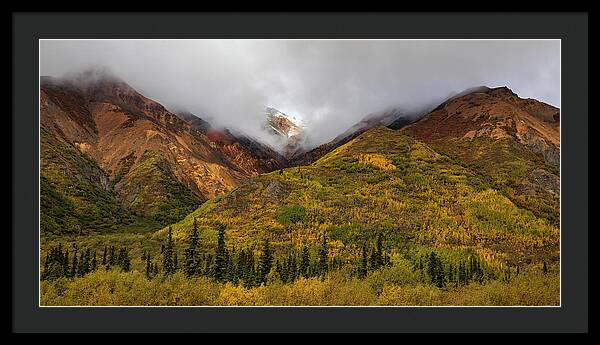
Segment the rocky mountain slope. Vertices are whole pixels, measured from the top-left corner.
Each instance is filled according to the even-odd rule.
[[[501,271],[514,266],[559,262],[559,162],[553,160],[554,150],[559,150],[559,109],[538,101],[521,99],[507,88],[476,88],[451,98],[421,119],[398,130],[380,126],[353,132],[351,138],[321,155],[310,165],[293,167],[255,177],[221,198],[209,201],[173,227],[177,238],[184,238],[195,218],[211,238],[216,235],[215,227],[223,222],[228,227],[231,240],[236,247],[258,246],[258,241],[266,237],[272,240],[278,252],[282,253],[308,243],[316,247],[324,233],[330,241],[330,255],[341,260],[354,260],[359,256],[361,244],[373,240],[376,233],[385,233],[387,248],[444,248],[456,253],[467,251],[484,261],[493,270]],[[164,236],[164,230],[154,236]],[[252,217],[237,216],[241,213]]]
[[[247,137],[237,137],[227,131],[203,130],[197,121],[188,122],[167,110],[160,104],[143,96],[123,81],[108,75],[87,72],[74,79],[63,80],[42,76],[40,99],[42,158],[42,177],[66,199],[74,198],[67,185],[74,181],[87,181],[97,189],[112,195],[121,208],[138,216],[151,218],[161,222],[171,222],[185,215],[203,201],[230,190],[249,177],[279,168],[285,164],[285,159],[269,148]],[[79,169],[73,169],[67,164],[71,159],[65,156],[73,156],[77,162],[90,162],[94,169],[79,164]],[[55,166],[55,174],[50,174],[47,166]],[[81,227],[92,228],[84,222],[79,222]],[[92,174],[87,172],[94,170],[100,172]]]
[[[449,262],[466,253],[477,257],[493,272],[501,273],[514,266],[557,262],[559,255],[559,227],[518,206],[491,182],[488,175],[441,153],[425,143],[399,131],[380,126],[366,131],[308,166],[286,168],[281,172],[274,172],[255,177],[221,198],[209,201],[182,221],[172,226],[176,239],[185,240],[195,218],[206,237],[215,238],[218,224],[226,224],[228,243],[237,248],[258,247],[263,238],[269,238],[277,253],[283,254],[307,244],[316,251],[324,234],[328,239],[330,257],[341,262],[357,263],[363,243],[372,243],[379,232],[385,236],[385,248],[396,254],[423,248],[435,249]],[[163,238],[167,228],[154,234],[154,238]]]
[[[532,211],[557,223],[559,215],[560,155],[560,109],[533,99],[523,99],[504,86],[498,88],[478,88],[450,99],[439,106],[421,120],[406,127],[400,131],[427,143],[437,150],[490,176],[491,180],[519,205]]]
[[[99,253],[106,244],[123,243],[131,248],[133,272],[125,274],[153,286],[154,282],[176,281],[167,290],[189,292],[207,277],[216,277],[217,248],[224,246],[222,258],[238,258],[227,265],[227,272],[236,272],[235,267],[248,267],[248,273],[269,254],[273,260],[269,273],[256,285],[223,285],[225,289],[211,295],[226,298],[225,304],[238,305],[242,294],[247,304],[257,304],[257,291],[274,296],[274,305],[283,305],[279,295],[295,302],[302,296],[315,296],[317,305],[330,295],[342,298],[370,293],[385,297],[392,285],[399,297],[382,301],[382,305],[458,305],[558,305],[560,301],[559,163],[553,157],[560,148],[559,109],[537,101],[521,99],[506,88],[478,88],[454,96],[416,122],[394,125],[398,121],[358,126],[343,138],[343,143],[316,155],[311,164],[287,167],[244,179],[236,188],[206,201],[183,219],[154,232],[71,237],[73,243],[85,243],[85,247]],[[119,184],[86,154],[65,141],[64,147],[53,142],[43,144],[56,154],[45,171],[42,187],[48,189],[46,199],[55,214],[72,212],[76,202],[90,209],[114,207],[120,200],[112,197],[111,184]],[[147,280],[147,262],[140,258],[150,252],[157,263],[164,255],[161,248],[172,239],[176,253],[183,254],[196,232],[203,264],[201,280],[188,280],[177,271],[173,278]],[[169,162],[153,151],[146,151],[141,161],[151,164],[133,164],[126,182],[152,186],[167,184]],[[113,284],[111,271],[101,271],[81,278],[85,299],[95,278]],[[70,184],[55,187],[52,176],[68,174],[70,181],[79,181],[78,175],[87,177],[72,193]],[[95,130],[80,119],[88,116],[84,108],[72,116],[82,123],[74,132],[84,137]],[[309,273],[282,284],[294,267],[307,267]],[[192,304],[206,304],[207,289],[201,288],[194,296]],[[52,285],[50,292],[54,304],[68,304]],[[211,127],[197,121],[199,133],[211,138]],[[145,287],[133,301],[128,294],[126,303],[138,303],[148,295]],[[114,221],[128,218],[117,206]],[[47,241],[46,249],[60,245],[61,239]],[[71,203],[68,208],[53,207],[66,200]],[[451,295],[442,303],[437,302],[440,294]],[[248,278],[249,274],[231,273],[233,277]],[[302,286],[301,292],[290,291],[290,286]],[[157,174],[143,174],[147,170],[158,170]],[[215,148],[220,137],[212,135]],[[126,280],[126,293],[133,280]],[[178,194],[174,184],[170,195]],[[107,301],[113,301],[113,294],[107,294]],[[64,140],[54,134],[49,139]]]

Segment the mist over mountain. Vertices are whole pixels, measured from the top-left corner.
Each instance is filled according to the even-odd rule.
[[[39,233],[40,304],[51,306],[192,306],[196,305],[355,306],[560,306],[561,278],[561,176],[560,41],[395,41],[210,40],[182,41],[42,41],[39,104],[40,126]]]
[[[196,115],[215,126],[236,129],[274,145],[278,143],[264,128],[265,108],[269,106],[305,122],[309,146],[314,147],[331,140],[362,120],[366,115],[399,106],[408,112],[437,105],[452,95],[477,85],[498,86],[509,85],[519,96],[535,98],[560,108],[560,41],[461,41],[345,40],[341,41],[269,40],[141,40],[95,41],[91,40],[47,41],[40,42],[40,74],[61,77],[76,74],[91,67],[108,70],[148,97],[157,101],[171,111],[183,110]]]

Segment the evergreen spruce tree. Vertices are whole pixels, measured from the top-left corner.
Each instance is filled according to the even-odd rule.
[[[41,276],[41,280],[50,280],[55,278],[53,272],[55,264],[55,257],[54,259],[55,253],[55,248],[51,248],[46,254],[46,258],[44,262],[44,267]],[[66,272],[63,265],[60,269],[60,275],[67,277],[69,276],[68,264]]]
[[[45,261],[44,262],[44,267],[41,276],[41,280],[47,280],[48,278],[50,263],[50,252],[53,250],[51,249],[50,251],[46,253]]]
[[[329,263],[328,254],[328,246],[325,234],[323,234],[323,240],[322,245],[319,251],[318,265],[318,269],[319,273],[322,277],[327,273],[328,269],[328,261]]]
[[[307,277],[309,276],[309,272],[310,260],[308,248],[305,244],[302,249],[301,254],[298,271],[298,275],[306,278]]]
[[[146,254],[145,256],[146,266],[146,275],[147,279],[151,279],[152,278],[153,268],[150,254]]]
[[[273,257],[273,254],[270,247],[269,240],[265,238],[263,241],[262,252],[259,262],[259,271],[258,284],[266,283],[267,276],[271,270]]]
[[[77,250],[78,249],[75,249],[73,257],[73,260],[71,270],[70,277],[76,277],[77,275],[77,269],[79,265],[78,263]]]
[[[481,283],[483,282],[483,271],[480,264],[479,260],[475,259],[473,259],[473,280],[478,282]]]
[[[377,252],[375,248],[371,247],[371,248],[369,256],[369,269],[375,271],[373,270],[377,270],[379,266],[378,261]]]
[[[283,258],[280,263],[279,259],[276,260],[276,270],[282,282],[285,283],[289,282],[289,276],[287,258]]]
[[[65,260],[69,259],[64,257],[66,256],[62,251],[62,246],[60,245],[56,248],[51,248],[48,253],[47,253],[43,271],[41,274],[41,280],[51,280],[56,279],[62,277],[69,277],[68,261],[65,267]],[[65,248],[65,252],[68,253],[68,252]]]
[[[83,254],[81,274],[82,276],[88,273],[90,269],[90,251],[88,247],[82,254]]]
[[[97,269],[97,260],[96,251],[94,250],[92,259],[91,268],[92,271],[96,271]]]
[[[469,255],[468,261],[469,261],[468,268],[468,272],[469,282],[473,277],[475,269],[474,260],[473,256]]]
[[[248,253],[248,263],[247,261],[248,267],[248,286],[253,288],[256,284],[256,271],[254,253],[254,248],[251,248]]]
[[[114,265],[120,268],[122,267],[123,259],[123,248],[119,248],[117,254],[116,253],[116,258],[114,264]]]
[[[215,261],[213,271],[213,275],[216,280],[221,282],[224,281],[227,262],[227,256],[225,244],[225,224],[218,224],[218,237],[217,246],[215,254]]]
[[[359,271],[359,278],[365,278],[367,275],[368,264],[367,255],[366,245],[367,244],[363,243],[362,250],[362,254]]]
[[[234,245],[229,253],[228,252],[227,259],[227,280],[231,282],[235,285],[237,284],[237,270],[235,264],[235,260],[236,252],[235,247]]]
[[[430,278],[432,284],[436,285],[438,287],[442,287],[444,284],[444,270],[442,265],[434,251],[429,254],[428,261],[427,272]]]
[[[248,265],[249,263],[248,269],[249,267],[249,285],[250,287],[254,287],[257,281],[257,270],[255,266],[254,249],[255,248],[251,248],[249,252]]]
[[[115,265],[117,260],[115,252],[115,248],[114,246],[110,246],[109,248],[108,259],[108,267],[111,267]]]
[[[214,259],[211,254],[207,254],[205,262],[204,273],[205,276],[208,276],[213,277],[214,275],[213,271],[214,265],[213,260],[214,262]]]
[[[239,281],[240,282],[244,283],[245,282],[247,278],[246,255],[245,251],[246,250],[242,249],[238,252],[236,259],[236,276],[238,277]]]
[[[449,264],[447,270],[447,275],[446,273],[447,281],[450,282],[454,282],[454,268],[452,264]]]
[[[375,264],[377,268],[379,268],[383,265],[384,261],[383,256],[383,237],[381,233],[378,233],[377,238],[375,250],[375,254],[376,260]]]
[[[275,258],[275,264],[271,270],[271,272],[275,271],[276,272],[279,279],[283,281],[282,272],[283,274],[282,267],[282,262],[281,264],[278,258]]]
[[[460,284],[460,272],[459,270],[460,260],[458,265],[457,263],[453,276],[454,275],[455,288],[456,286],[457,288]]]
[[[428,256],[427,269],[427,273],[431,281],[431,282],[435,284],[436,278],[436,257],[434,252],[431,252]]]
[[[104,249],[102,261],[102,265],[105,266],[107,265],[107,248],[108,247],[104,246]]]
[[[78,261],[78,265],[76,273],[78,277],[83,277],[83,265],[84,253],[83,250],[80,254]]]
[[[199,260],[198,255],[198,232],[196,218],[194,218],[193,226],[190,235],[188,239],[188,247],[184,253],[184,265],[183,269],[186,276],[190,277],[196,274]]]
[[[459,285],[467,285],[468,281],[467,275],[466,268],[462,260],[459,262],[458,275],[458,279]]]
[[[173,258],[173,268],[174,272],[178,270],[178,255],[176,251],[174,251]]]
[[[287,268],[288,280],[291,282],[295,281],[297,277],[297,272],[298,270],[296,262],[296,256],[294,253],[290,253],[287,262],[288,267]]]
[[[130,259],[129,255],[128,250],[125,246],[122,250],[123,255],[122,253],[121,266],[122,270],[126,272],[130,271]]]
[[[446,284],[446,277],[445,270],[443,264],[443,262],[438,257],[437,262],[437,269],[436,286],[440,288],[445,286]]]
[[[445,280],[444,269],[441,260],[438,259],[437,255],[432,251],[429,256],[428,273],[433,284],[440,288],[445,285]]]
[[[542,271],[545,275],[548,271],[548,268],[546,262],[547,261],[543,261]]]
[[[225,246],[224,257],[224,261],[223,259],[224,265],[223,273],[222,277],[222,281],[230,281],[231,276],[231,272],[229,271],[230,265],[230,254],[226,247]]]
[[[170,225],[169,227],[168,236],[166,242],[163,247],[163,266],[164,274],[167,275],[173,274],[175,272],[174,259],[174,245],[172,237],[172,229]]]
[[[62,272],[61,276],[64,277],[68,277],[70,272],[69,265],[69,254],[68,249],[65,249],[65,251],[62,262]]]
[[[254,276],[253,265],[254,267],[252,249],[248,249],[247,251],[243,251],[240,255],[240,260],[238,261],[238,265],[242,266],[241,272],[242,276],[242,282],[244,287],[249,288],[254,285]]]
[[[59,277],[55,269],[56,263],[55,265],[56,250],[55,248],[51,248],[47,256],[47,265],[46,263],[47,268],[45,274],[46,279],[51,280]]]

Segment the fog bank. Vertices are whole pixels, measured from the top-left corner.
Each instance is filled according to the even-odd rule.
[[[60,77],[98,66],[107,68],[146,96],[158,101],[170,109],[185,109],[218,126],[231,127],[261,138],[267,137],[261,129],[265,107],[269,105],[306,122],[312,144],[327,142],[370,113],[398,105],[407,110],[438,104],[451,94],[475,86],[507,86],[521,97],[538,99],[560,108],[560,40],[481,41],[317,40],[67,40],[41,40],[40,45],[40,74]]]

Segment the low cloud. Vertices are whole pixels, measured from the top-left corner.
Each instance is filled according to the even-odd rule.
[[[475,86],[507,86],[522,97],[534,98],[560,107],[560,40],[478,41],[316,40],[67,40],[45,40],[40,43],[40,74],[59,77],[79,72],[91,67],[104,66],[145,95],[160,102],[168,108],[188,110],[216,125],[235,128],[254,136],[267,138],[262,128],[265,106],[271,106],[306,121],[312,144],[318,144],[330,140],[370,113],[396,106],[409,110],[437,104],[453,93]]]

